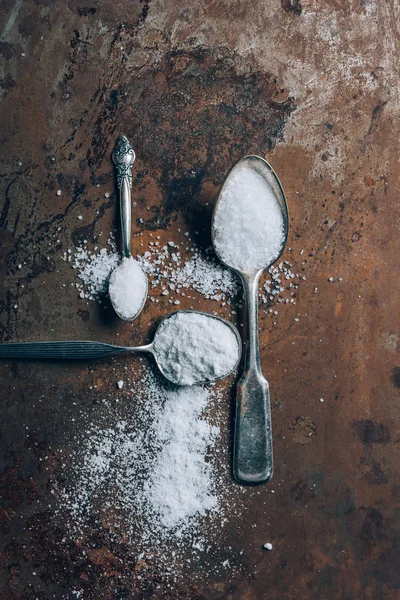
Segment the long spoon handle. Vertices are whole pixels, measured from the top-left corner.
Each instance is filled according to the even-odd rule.
[[[135,154],[128,140],[125,136],[120,136],[117,141],[116,146],[113,152],[112,157],[117,173],[117,182],[120,198],[120,206],[121,224],[123,247],[123,255],[129,259],[131,256],[130,242],[131,232],[131,206],[132,166],[135,159]]]
[[[46,342],[33,342],[11,343],[0,344],[0,358],[37,359],[68,359],[75,360],[100,358],[126,352],[145,351],[150,348],[145,346],[134,348],[119,346],[93,341],[48,341]]]
[[[260,363],[258,335],[258,286],[259,274],[252,278],[242,277],[245,293],[247,341],[243,374],[237,385],[233,470],[235,479],[239,482],[245,484],[257,484],[269,481],[273,473],[273,458],[271,417],[269,387],[268,383],[262,375]]]

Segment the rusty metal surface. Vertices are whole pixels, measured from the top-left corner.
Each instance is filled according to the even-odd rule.
[[[60,476],[60,456],[54,451],[77,413],[92,401],[88,380],[104,385],[114,363],[98,368],[65,365],[1,364],[1,418],[0,595],[3,600],[64,598],[78,583],[86,599],[136,598],[179,598],[299,600],[396,600],[400,597],[399,554],[399,414],[400,410],[399,251],[399,170],[398,5],[392,0],[337,2],[302,0],[191,2],[93,0],[85,5],[75,0],[5,0],[1,6],[1,107],[0,310],[1,340],[89,338],[138,344],[149,338],[153,324],[170,311],[169,304],[148,305],[133,328],[77,298],[74,271],[58,258],[67,248],[117,226],[116,198],[110,155],[117,135],[122,131],[131,139],[137,155],[134,184],[137,205],[133,220],[134,233],[167,235],[187,227],[200,244],[208,246],[211,209],[219,186],[231,164],[248,152],[266,156],[282,180],[290,209],[291,227],[286,256],[306,279],[298,292],[297,304],[281,310],[275,326],[267,313],[261,315],[261,352],[272,395],[275,459],[275,478],[257,494],[248,494],[246,523],[232,516],[228,529],[228,545],[243,550],[238,571],[193,585],[190,574],[174,588],[160,588],[161,573],[140,567],[122,538],[111,541],[101,528],[75,544],[65,544],[63,523],[53,524],[49,483]],[[213,310],[213,301],[201,300],[199,308]],[[271,553],[261,549],[266,540],[274,544]],[[107,199],[104,190],[114,190]]]

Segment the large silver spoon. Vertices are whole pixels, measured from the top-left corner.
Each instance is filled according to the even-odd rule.
[[[171,382],[178,385],[199,385],[213,382],[228,376],[239,364],[242,348],[241,339],[236,327],[224,319],[203,312],[190,310],[173,312],[158,325],[152,344],[136,347],[118,346],[95,341],[57,341],[10,343],[0,344],[0,359],[68,359],[72,360],[95,359],[122,353],[149,353],[153,355],[162,374]],[[196,348],[190,349],[191,334],[200,341],[203,364],[197,363],[198,358]],[[229,359],[227,355],[224,361],[219,360],[221,353],[226,352],[227,344],[230,348]],[[177,318],[181,328],[181,335],[177,334]]]
[[[133,321],[142,310],[147,297],[148,289],[148,280],[138,262],[133,259],[130,246],[131,230],[131,202],[132,166],[135,160],[135,154],[126,136],[119,136],[112,157],[117,173],[117,183],[120,199],[120,211],[123,249],[123,259],[120,265],[112,272],[109,282],[109,296],[114,309],[120,318],[126,321]]]
[[[257,484],[269,481],[273,473],[273,451],[269,386],[261,371],[258,334],[258,284],[261,273],[278,259],[282,253],[287,240],[288,226],[288,211],[284,193],[278,178],[270,165],[263,159],[257,156],[246,156],[231,169],[220,191],[213,215],[212,230],[213,245],[220,260],[239,275],[243,285],[246,311],[246,327],[247,335],[243,374],[237,385],[237,392],[233,468],[234,477],[238,482],[246,484]],[[281,218],[282,232],[280,236],[268,230],[269,221],[277,228]],[[253,182],[258,195],[257,199],[252,197],[251,188],[246,189],[242,182]],[[237,202],[238,198],[235,186],[241,196],[245,201]],[[261,192],[265,183],[265,195]],[[265,231],[261,228],[264,219]]]

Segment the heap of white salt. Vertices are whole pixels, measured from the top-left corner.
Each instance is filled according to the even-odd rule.
[[[124,319],[131,320],[137,316],[142,309],[147,293],[147,278],[137,261],[132,258],[124,258],[121,264],[113,272],[110,278],[109,287],[109,294],[114,308],[118,315]]]
[[[182,311],[174,314],[161,323],[155,336],[154,349],[158,364],[164,375],[173,382],[182,385],[192,385],[198,383],[209,382],[228,375],[237,365],[240,358],[240,349],[237,336],[232,328],[225,322],[217,317],[190,311],[186,312]]]
[[[220,197],[214,216],[214,245],[218,255],[224,263],[247,273],[251,273],[269,266],[276,260],[281,252],[285,237],[284,224],[281,210],[277,199],[267,182],[256,170],[245,167],[239,167],[229,179]]]
[[[208,448],[219,432],[218,427],[211,425],[201,417],[209,399],[209,393],[205,388],[195,387],[182,387],[169,392],[162,415],[158,417],[153,427],[154,434],[161,448],[143,488],[144,498],[148,507],[154,514],[154,528],[162,534],[173,529],[194,517],[198,519],[208,512],[218,510],[218,497],[212,491],[212,466],[205,459]]]

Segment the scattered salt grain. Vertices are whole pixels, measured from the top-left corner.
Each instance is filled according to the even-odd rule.
[[[109,295],[115,310],[122,318],[130,320],[136,317],[141,310],[147,294],[147,278],[137,261],[132,258],[124,258],[121,264],[111,275],[109,283]]]
[[[83,218],[82,214],[81,216],[80,214],[77,218],[80,220],[84,219]]]
[[[120,389],[122,389],[124,385],[124,381],[123,380],[119,380],[117,383],[117,387]]]
[[[263,549],[264,547],[266,550],[271,551],[273,547],[271,543],[267,543],[263,545]]]
[[[324,398],[320,398],[320,402],[323,403],[324,402]]]
[[[80,298],[101,302],[108,289],[108,281],[111,273],[119,265],[119,256],[113,241],[110,237],[107,244],[111,247],[109,253],[106,248],[102,248],[98,253],[94,254],[84,246],[79,247],[74,255],[74,259],[72,263],[73,268],[77,270],[78,282],[76,286],[80,294]],[[63,259],[68,261],[71,257],[71,250],[70,249],[63,255]]]
[[[230,326],[223,321],[210,315],[193,312],[178,312],[162,322],[157,331],[154,344],[154,349],[158,363],[162,371],[171,381],[184,385],[192,385],[196,383],[216,380],[229,374],[236,366],[240,357],[240,349],[236,335]]]
[[[333,281],[333,277],[331,277],[333,276],[329,277],[328,281],[331,282]]]
[[[56,196],[61,196],[62,192],[60,189],[58,190],[57,190],[56,194],[58,195]]]
[[[108,515],[117,531],[119,527],[130,537],[136,538],[140,531],[140,548],[135,541],[135,550],[142,555],[155,552],[160,557],[165,556],[164,567],[169,564],[173,568],[178,556],[187,555],[187,548],[198,548],[204,561],[214,529],[221,544],[221,529],[224,522],[221,503],[226,492],[226,485],[221,480],[221,471],[214,453],[220,427],[215,423],[216,402],[221,400],[214,387],[172,387],[153,375],[148,369],[140,368],[134,370],[125,408],[121,403],[116,409],[113,398],[104,399],[90,419],[82,435],[82,425],[78,427],[74,445],[69,447],[70,463],[62,465],[64,475],[54,485],[53,491],[60,502],[58,513],[63,522],[67,511],[69,524],[78,535],[92,528],[93,517],[102,521]],[[208,523],[206,535],[201,527],[205,517]],[[232,501],[228,502],[229,515],[234,509]],[[223,477],[230,483],[228,469]],[[213,418],[209,414],[211,402],[213,407]]]
[[[243,271],[251,273],[272,264],[281,252],[285,237],[282,213],[276,198],[265,179],[255,169],[238,168],[236,172],[229,178],[220,196],[214,217],[214,243],[217,252],[222,261]]]

